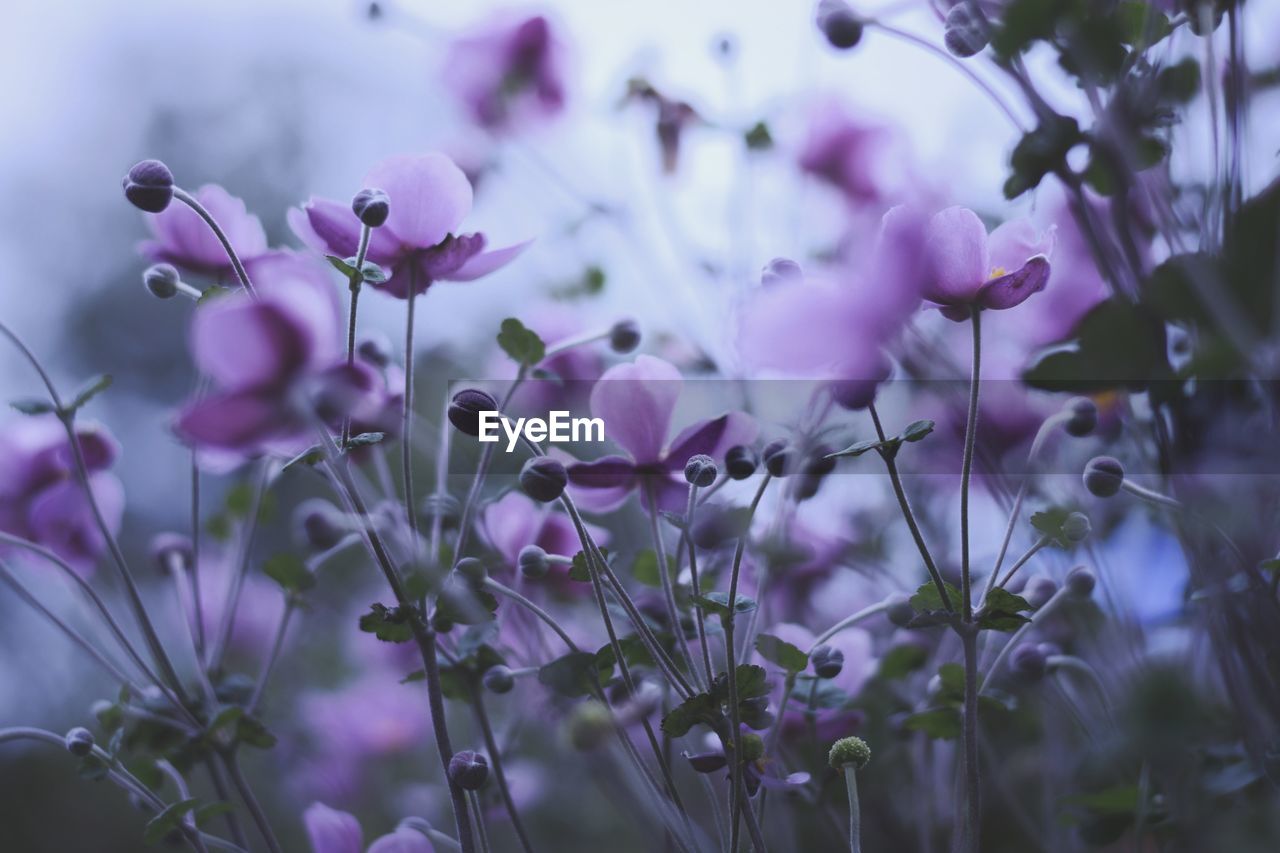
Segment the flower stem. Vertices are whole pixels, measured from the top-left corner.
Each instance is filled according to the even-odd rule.
[[[700,584],[697,565],[696,546],[691,532],[696,508],[698,487],[690,484],[685,523],[684,539],[687,543],[692,589],[694,597],[701,596]],[[709,687],[714,677],[705,627],[705,615],[700,607],[694,607],[694,614],[705,677],[705,683]]]
[[[408,302],[406,314],[404,368],[403,417],[401,443],[401,459],[405,509],[409,528],[412,551],[417,554],[417,508],[414,493],[412,470],[412,451],[414,336],[417,274],[415,265],[410,264]]]
[[[860,809],[856,778],[856,769],[853,765],[849,765],[844,768],[845,779],[848,790],[849,812],[849,843],[851,853],[861,853],[860,830],[861,826]]]
[[[968,853],[978,853],[980,834],[980,775],[977,732],[978,718],[978,689],[977,630],[973,623],[970,553],[969,490],[976,435],[981,371],[981,309],[975,306],[971,314],[973,345],[972,368],[961,478],[960,513],[962,606],[962,623],[955,627],[961,636],[964,658],[963,763],[965,774],[965,798],[967,818],[959,823],[964,825]]]
[[[981,310],[975,306],[971,314],[973,349],[970,388],[961,474],[960,513],[961,552],[962,614],[966,621],[971,621],[973,612],[971,592],[970,557],[969,492],[976,436],[981,370]]]
[[[258,801],[242,771],[234,753],[224,753],[222,758],[232,782],[244,802],[270,853],[283,853],[283,849],[276,838],[267,815]]]
[[[252,695],[246,709],[247,713],[252,714],[257,709],[274,666],[280,655],[292,616],[298,605],[290,594],[286,599],[285,607],[280,618],[269,653],[263,663],[254,687]]]
[[[651,482],[646,482],[645,489],[649,505],[650,530],[655,549],[664,601],[671,630],[676,645],[679,649],[682,660],[694,680],[698,681],[698,673],[688,648],[688,643],[681,621],[675,598],[673,581],[662,535],[659,525],[655,491]]]
[[[237,562],[223,606],[218,631],[208,656],[208,670],[217,671],[220,667],[231,637],[245,578],[248,574],[250,557],[258,525],[258,521],[270,476],[270,462],[264,460],[261,464],[248,511],[240,531],[239,550]]]
[[[256,289],[252,283],[246,270],[222,228],[204,206],[197,199],[176,185],[173,189],[174,197],[181,201],[193,210],[212,230],[228,257],[238,278],[246,291],[256,299],[258,295]]]
[[[471,682],[470,687],[476,718],[480,726],[497,786],[513,828],[525,853],[533,853],[533,846],[521,819],[504,772],[499,745],[496,739],[484,704],[483,691]],[[482,830],[482,846],[485,842],[481,812],[477,803],[474,799],[472,804],[476,811],[477,821]]]

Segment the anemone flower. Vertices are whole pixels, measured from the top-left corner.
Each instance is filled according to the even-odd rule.
[[[487,238],[482,233],[460,233],[459,227],[472,208],[472,186],[460,168],[443,153],[393,156],[377,164],[366,177],[365,186],[383,189],[390,199],[390,213],[385,223],[371,232],[366,258],[388,271],[387,280],[368,284],[401,300],[425,292],[436,280],[473,281],[510,263],[529,243],[525,242],[486,252]],[[348,203],[314,197],[301,208],[289,210],[288,221],[299,238],[313,249],[344,258],[356,255],[362,226]]]
[[[186,204],[171,204],[161,212],[147,217],[153,238],[139,244],[139,252],[154,263],[168,263],[188,271],[207,275],[223,280],[235,281],[235,272],[223,246],[215,234],[198,214]],[[220,186],[211,184],[201,187],[192,194],[219,224],[237,255],[253,277],[258,264],[276,254],[268,245],[266,234],[258,217],[249,213],[243,200],[233,196]]]
[[[313,853],[360,853],[363,849],[363,834],[359,821],[352,815],[317,802],[311,805],[304,813],[304,823]],[[400,828],[375,840],[367,849],[367,853],[434,853],[434,846],[422,833],[410,828]]]
[[[476,124],[490,131],[504,131],[547,120],[562,112],[565,102],[564,49],[547,18],[539,15],[513,21],[505,16],[453,41],[449,48],[444,64],[443,83],[453,92]]]
[[[944,315],[953,320],[964,320],[974,308],[1000,310],[1013,308],[1044,288],[1048,282],[1050,271],[1049,257],[1054,245],[1054,229],[1041,232],[1025,219],[1005,222],[988,235],[985,225],[973,211],[962,207],[950,207],[934,215],[928,225],[925,249],[934,270],[924,294],[925,299],[940,306]]]
[[[604,421],[604,433],[628,455],[609,455],[593,461],[569,465],[569,480],[590,510],[602,511],[620,505],[632,490],[640,489],[646,504],[651,492],[660,509],[679,511],[686,501],[687,487],[681,474],[690,456],[705,454],[722,461],[727,448],[754,440],[757,431],[755,423],[747,414],[732,412],[690,425],[668,443],[673,412],[684,383],[679,372],[671,363],[643,354],[632,363],[617,365],[605,372],[593,388],[590,401],[591,413]]]

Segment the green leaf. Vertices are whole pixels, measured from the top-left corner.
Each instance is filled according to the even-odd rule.
[[[1022,615],[1022,611],[1029,611],[1033,609],[1030,603],[1020,596],[1010,593],[1001,587],[994,587],[986,597],[981,608],[975,616],[979,628],[1008,632],[1016,631],[1021,625],[1031,621],[1028,617]]]
[[[414,637],[410,619],[415,618],[414,614],[399,607],[389,608],[379,603],[371,605],[370,612],[360,617],[359,626],[361,631],[374,634],[378,639],[385,642],[402,643],[411,641]]]
[[[197,307],[201,306],[208,302],[232,293],[234,289],[218,285],[212,285],[204,290],[201,294],[196,303]]]
[[[1168,362],[1165,323],[1149,306],[1114,298],[1098,304],[1078,322],[1069,340],[1042,357],[1023,374],[1023,381],[1031,387],[1040,390],[1086,394],[1122,389],[1141,391],[1155,381],[1171,378],[1174,374]]]
[[[1109,815],[1134,814],[1140,802],[1140,790],[1135,786],[1116,786],[1093,793],[1071,795],[1062,799],[1063,804],[1078,807],[1097,814]]]
[[[699,595],[692,596],[692,602],[707,613],[725,617],[730,614],[728,594],[724,592],[714,591]],[[753,598],[740,595],[735,598],[734,607],[737,614],[745,614],[754,611],[758,605]]]
[[[569,579],[580,582],[591,582],[592,578],[591,571],[586,554],[580,550],[572,559],[572,563],[568,575]],[[605,559],[612,565],[608,549],[601,548],[600,550]]]
[[[740,664],[735,668],[738,696],[740,701],[768,695],[770,688],[767,671],[762,666],[751,664]],[[717,678],[713,691],[727,701],[729,697],[726,673],[721,673]]]
[[[241,743],[261,749],[269,749],[275,746],[278,740],[276,736],[268,730],[264,724],[255,717],[246,714],[237,721],[235,732],[237,741]]]
[[[320,445],[313,445],[295,456],[285,463],[282,470],[288,470],[299,465],[314,466],[320,463],[324,458],[324,454]]]
[[[371,446],[381,442],[386,438],[386,433],[382,432],[366,432],[352,437],[347,441],[347,449]]]
[[[75,394],[71,402],[67,407],[69,411],[76,411],[88,403],[91,399],[111,386],[114,378],[109,374],[100,374],[92,379]]]
[[[748,150],[755,151],[764,151],[772,149],[774,145],[774,140],[768,125],[764,120],[757,122],[744,133],[744,141]]]
[[[1045,510],[1034,513],[1031,517],[1030,522],[1034,529],[1050,539],[1056,546],[1067,548],[1070,544],[1063,529],[1063,525],[1071,511],[1061,507],[1051,507]]]
[[[432,586],[431,579],[426,572],[420,569],[415,569],[405,574],[403,583],[406,596],[413,601],[425,598],[430,593]]]
[[[13,401],[9,404],[13,409],[23,414],[32,416],[52,413],[57,410],[50,402],[35,398],[29,398]]]
[[[682,737],[699,723],[711,726],[715,725],[720,715],[720,703],[709,693],[698,693],[686,700],[671,710],[661,721],[661,729],[668,736],[674,738]]]
[[[314,587],[316,582],[315,576],[307,567],[304,561],[293,553],[282,552],[268,559],[263,565],[263,572],[278,584],[287,592],[296,594],[304,592]]]
[[[179,801],[170,805],[149,821],[144,828],[143,837],[143,842],[149,845],[160,843],[169,834],[180,829],[186,815],[196,809],[199,803],[198,797]]]
[[[896,455],[899,444],[896,439],[888,439],[884,442],[875,439],[871,439],[855,443],[838,452],[828,454],[827,458],[833,458],[848,457],[855,458],[873,450],[878,450],[891,456]]]
[[[936,611],[945,611],[945,606],[936,584],[931,580],[921,585],[910,599],[909,603],[918,614],[926,614]],[[953,608],[959,605],[962,600],[962,596],[959,590],[951,584],[944,582],[944,586]]]
[[[910,715],[903,722],[904,727],[909,730],[922,732],[932,738],[950,740],[957,739],[961,733],[961,713],[959,708],[949,706],[930,709]]]
[[[1136,0],[1125,0],[1116,6],[1115,17],[1123,42],[1130,45],[1153,45],[1165,38],[1172,32],[1170,21],[1163,13],[1147,4]]]
[[[899,434],[898,438],[905,442],[919,442],[934,431],[935,421],[927,420],[918,420],[911,423]]]
[[[573,698],[587,695],[594,691],[596,684],[606,682],[612,674],[613,660],[603,661],[601,655],[588,652],[572,652],[541,667],[538,672],[538,681],[565,696]]]
[[[534,366],[544,358],[546,350],[545,345],[538,335],[527,328],[517,318],[508,318],[502,321],[501,330],[497,337],[497,341],[501,348],[517,363],[529,367]]]
[[[662,586],[660,568],[656,552],[651,549],[640,552],[637,556],[632,568],[632,575],[636,581],[644,585],[657,588]]]
[[[938,675],[941,685],[940,698],[946,701],[963,702],[964,688],[965,678],[963,666],[957,663],[945,663],[939,669]]]
[[[655,662],[643,640],[634,634],[618,638],[618,644],[629,667],[653,667]],[[616,656],[611,642],[598,650],[596,656],[601,666],[608,665],[612,666],[616,664]]]
[[[351,279],[356,273],[356,269],[354,265],[354,258],[349,261],[338,256],[326,254],[325,257],[331,265],[345,277]]]
[[[923,667],[928,658],[928,651],[922,646],[909,643],[894,647],[881,657],[878,670],[878,676],[887,680],[893,680],[901,678]]]
[[[418,669],[408,674],[399,681],[400,684],[407,684],[425,681],[426,677],[425,669]]]
[[[762,633],[756,639],[755,647],[758,653],[766,660],[780,667],[786,672],[794,674],[802,672],[809,666],[809,654],[790,643],[770,634]]]

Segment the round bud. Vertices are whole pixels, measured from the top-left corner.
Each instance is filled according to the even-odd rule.
[[[738,480],[745,480],[754,474],[759,464],[759,456],[753,448],[745,445],[737,445],[732,447],[727,451],[725,456],[726,472],[731,479]]]
[[[702,488],[708,487],[714,483],[718,475],[718,470],[715,462],[710,456],[703,454],[697,454],[689,458],[684,470],[685,479],[690,484]]]
[[[392,349],[389,339],[384,335],[378,334],[363,339],[357,344],[356,351],[359,358],[367,363],[379,368],[385,368],[392,360]]]
[[[983,15],[971,2],[961,2],[950,10],[945,19],[944,43],[950,54],[960,58],[969,58],[981,52],[988,44],[989,27]]]
[[[579,704],[575,707],[567,723],[567,731],[569,739],[574,748],[583,751],[593,750],[603,744],[613,732],[613,722],[611,712],[599,701],[588,701]]]
[[[616,353],[625,354],[634,351],[639,345],[641,341],[641,334],[640,329],[636,321],[628,318],[616,322],[611,328],[609,334],[609,345]]]
[[[527,461],[520,472],[519,479],[521,487],[525,493],[535,500],[544,503],[548,503],[561,497],[568,482],[567,472],[563,464],[557,460],[545,456],[533,458]]]
[[[1058,590],[1058,583],[1046,575],[1037,575],[1028,579],[1020,594],[1034,609],[1038,609],[1046,604]]]
[[[510,668],[502,665],[497,665],[487,669],[482,677],[482,682],[485,688],[496,694],[507,694],[514,688],[514,677]]]
[[[748,763],[760,760],[764,756],[765,748],[763,739],[759,735],[747,733],[742,735],[741,739],[742,755],[743,761]]]
[[[479,436],[480,411],[498,411],[498,403],[491,395],[476,389],[464,389],[454,395],[449,405],[447,415],[451,424],[462,433],[472,436]]]
[[[1083,475],[1083,482],[1087,490],[1098,497],[1110,497],[1116,494],[1123,485],[1125,474],[1123,466],[1117,459],[1107,456],[1100,456],[1092,459],[1086,464]]]
[[[910,602],[909,596],[902,593],[895,593],[885,598],[886,614],[890,622],[897,627],[905,627],[915,618],[916,613]]]
[[[783,477],[794,471],[796,460],[796,453],[793,447],[784,439],[779,439],[772,442],[763,449],[762,456],[763,462],[769,474],[775,477]]]
[[[472,791],[480,790],[487,780],[489,772],[488,762],[484,755],[471,750],[463,750],[454,754],[449,763],[449,777],[452,782],[465,790]]]
[[[122,186],[127,200],[141,210],[151,213],[159,213],[166,209],[172,200],[174,192],[174,181],[172,173],[166,165],[158,160],[148,159],[136,163],[122,180]]]
[[[87,757],[92,753],[95,742],[93,734],[84,727],[76,727],[71,729],[66,733],[64,742],[67,749],[72,755],[81,758]]]
[[[1064,520],[1061,528],[1064,536],[1070,543],[1079,543],[1088,537],[1091,531],[1091,524],[1089,518],[1082,513],[1072,511]]]
[[[779,257],[771,260],[763,269],[761,275],[761,282],[762,286],[768,286],[797,281],[803,279],[803,273],[799,264],[793,260]]]
[[[383,190],[374,188],[365,188],[356,193],[352,201],[352,210],[364,225],[370,228],[378,228],[386,222],[389,214],[389,197]]]
[[[847,4],[839,0],[822,0],[818,8],[818,27],[832,46],[841,50],[851,49],[859,43],[863,34],[863,23]]]
[[[521,549],[518,556],[518,567],[522,576],[531,580],[539,580],[549,575],[551,564],[547,552],[541,547],[530,544]]]
[[[1072,595],[1083,598],[1090,597],[1096,585],[1096,576],[1093,571],[1082,565],[1071,570],[1066,577],[1064,585]]]
[[[1021,644],[1013,651],[1010,658],[1010,668],[1020,679],[1030,682],[1037,681],[1043,677],[1046,671],[1046,656],[1042,648],[1037,644]]]
[[[479,587],[483,585],[487,577],[487,571],[485,565],[480,559],[473,557],[466,557],[459,560],[454,567],[458,574],[474,587]]]
[[[317,552],[329,550],[339,544],[349,531],[340,512],[330,503],[321,499],[311,499],[300,504],[294,512],[294,525],[299,539]]]
[[[823,643],[814,650],[809,658],[815,672],[821,679],[832,679],[839,675],[843,669],[844,659],[844,652]]]
[[[143,282],[148,291],[158,299],[169,299],[177,295],[181,278],[177,269],[168,263],[161,263],[150,266],[143,274]]]
[[[727,766],[727,760],[723,752],[708,752],[696,754],[685,752],[684,756],[694,771],[703,774],[709,774],[719,771]]]
[[[1069,415],[1063,429],[1070,435],[1076,437],[1083,437],[1092,433],[1098,424],[1098,412],[1096,404],[1092,399],[1085,397],[1074,397],[1069,400],[1063,408]]]
[[[855,736],[849,736],[836,741],[831,748],[829,754],[829,763],[835,769],[840,770],[852,765],[855,769],[861,769],[869,762],[871,755],[869,747],[863,739]]]
[[[151,541],[150,550],[153,560],[160,569],[163,574],[175,569],[182,570],[189,570],[194,563],[194,551],[191,539],[184,535],[170,532],[156,535]]]

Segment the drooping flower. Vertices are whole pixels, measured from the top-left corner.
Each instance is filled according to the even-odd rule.
[[[89,574],[108,546],[76,477],[71,444],[60,421],[53,415],[25,417],[7,425],[0,435],[0,530],[35,542],[53,551],[83,576]],[[108,470],[118,454],[118,445],[103,426],[87,422],[77,422],[75,431],[95,500],[112,534],[119,530],[124,510],[123,489],[118,479]]]
[[[690,425],[668,443],[667,439],[674,411],[684,380],[672,364],[643,354],[632,363],[617,365],[605,372],[593,389],[590,402],[591,414],[603,420],[605,434],[629,455],[609,455],[593,461],[569,465],[570,483],[579,488],[578,495],[594,509],[602,510],[620,505],[632,490],[639,489],[646,503],[651,490],[660,508],[678,510],[684,503],[688,487],[683,478],[684,466],[692,455],[705,454],[722,462],[727,448],[752,441],[757,433],[755,422],[742,412],[732,412]]]
[[[566,97],[564,77],[564,49],[547,18],[539,15],[512,21],[507,15],[457,39],[450,46],[445,59],[443,81],[461,102],[474,122],[485,129],[504,131],[550,119],[562,112]]]
[[[1055,239],[1053,229],[1041,233],[1027,220],[1012,220],[1001,225],[988,235],[985,225],[973,211],[962,207],[950,207],[934,215],[929,223],[925,248],[934,271],[924,293],[925,299],[940,306],[947,317],[962,321],[976,308],[1000,310],[1015,307],[1046,286],[1050,271],[1049,259]]]
[[[893,147],[891,134],[887,128],[855,119],[844,105],[830,99],[818,105],[812,111],[806,136],[796,158],[800,169],[826,183],[839,193],[853,207],[883,203],[888,195],[887,177],[891,170],[886,168],[886,160]]]
[[[363,185],[381,188],[390,198],[390,213],[384,225],[372,230],[366,258],[388,271],[387,281],[369,283],[371,287],[405,300],[411,293],[422,294],[437,280],[472,281],[505,266],[527,247],[528,242],[486,251],[487,239],[482,233],[459,233],[459,226],[472,208],[472,187],[464,173],[444,154],[432,152],[426,154],[393,156],[376,165],[367,176]],[[346,258],[357,254],[361,224],[348,203],[314,197],[301,208],[289,210],[288,221],[298,237],[315,250]]]
[[[352,815],[316,801],[303,814],[304,823],[313,853],[361,853],[363,846],[363,834],[359,821]],[[434,853],[434,846],[422,833],[410,828],[402,827],[375,840],[368,848],[367,853]]]
[[[235,282],[233,267],[222,245],[206,222],[189,205],[171,204],[163,211],[147,218],[154,238],[140,243],[138,251],[154,263],[168,263],[187,271],[207,275],[230,282]],[[211,184],[200,187],[193,194],[218,223],[252,278],[257,263],[273,254],[259,218],[248,211],[244,201],[230,194],[220,186]]]

